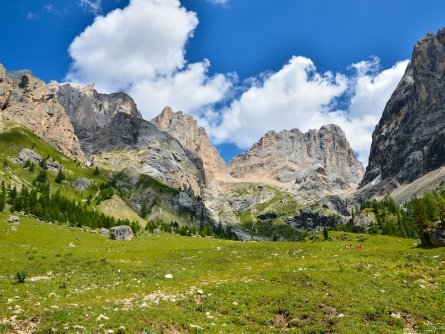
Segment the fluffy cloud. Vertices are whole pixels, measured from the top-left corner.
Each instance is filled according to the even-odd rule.
[[[211,129],[210,133],[216,143],[231,142],[242,148],[247,148],[260,138],[264,133],[271,129],[278,131],[285,129],[298,128],[303,131],[320,127],[324,124],[333,123],[342,127],[345,132],[352,147],[359,155],[360,160],[366,165],[368,159],[372,133],[380,117],[386,103],[405,71],[408,61],[399,62],[390,69],[379,72],[379,59],[375,58],[352,65],[356,73],[349,77],[341,74],[323,73],[318,73],[313,63],[310,59],[302,57],[294,57],[281,70],[267,77],[247,90],[228,107],[221,111],[221,119],[219,123],[207,124]],[[350,106],[345,110],[338,110],[336,101],[341,98],[350,100]],[[202,120],[202,124],[206,124],[206,120]]]
[[[188,11],[176,0],[131,0],[128,6],[123,9],[117,9],[104,16],[100,16],[73,41],[69,48],[69,53],[73,60],[70,71],[66,76],[66,80],[85,83],[93,82],[98,90],[105,92],[126,91],[132,94],[145,117],[149,119],[157,115],[163,107],[167,105],[192,112],[219,101],[224,96],[231,85],[230,76],[217,75],[208,77],[209,62],[205,60],[194,64],[187,64],[185,57],[185,44],[192,35],[198,23],[196,13]]]

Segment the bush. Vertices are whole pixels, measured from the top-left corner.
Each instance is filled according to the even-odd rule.
[[[26,277],[26,273],[24,271],[20,271],[16,273],[16,283],[25,283]]]

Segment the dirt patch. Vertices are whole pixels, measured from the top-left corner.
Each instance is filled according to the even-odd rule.
[[[278,311],[277,313],[276,311],[275,317],[273,323],[274,327],[279,328],[288,328],[289,326],[289,319],[290,321],[289,313],[284,311]]]
[[[8,332],[8,334],[31,334],[36,332],[38,328],[39,324],[39,320],[35,318],[28,319],[24,320],[17,320],[16,316],[11,317],[13,318],[8,319],[4,319],[0,321],[0,324],[6,325],[10,325],[12,327],[11,328]]]

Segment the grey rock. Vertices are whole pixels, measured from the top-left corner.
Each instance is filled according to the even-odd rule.
[[[347,216],[351,215],[348,209],[348,203],[346,199],[340,196],[336,195],[329,195],[331,196],[327,196],[323,197],[316,201],[317,205],[320,206],[327,208],[339,214],[340,215]]]
[[[26,148],[25,148],[21,150],[18,155],[17,158],[20,163],[24,163],[29,160],[29,161],[35,163],[33,164],[38,164],[41,162],[42,158],[40,155],[33,150]]]
[[[111,232],[110,229],[105,228],[101,228],[99,231],[99,234],[103,236],[111,236]]]
[[[19,222],[19,217],[17,216],[12,215],[7,218],[7,222],[13,223],[14,224],[18,224]]]
[[[354,217],[353,223],[355,227],[359,230],[362,230],[367,231],[378,224],[377,219],[374,213],[372,212],[361,212],[360,214]]]
[[[72,182],[72,186],[78,190],[83,191],[89,189],[91,186],[92,185],[91,180],[88,179],[83,177],[80,177],[76,179],[76,180]]]
[[[415,44],[411,60],[403,77],[385,107],[382,117],[373,134],[369,162],[361,187],[366,188],[367,197],[391,191],[402,184],[407,184],[440,167],[445,165],[445,82],[443,74],[445,69],[445,28],[438,31],[436,35],[430,33]]]
[[[204,215],[205,209],[202,201],[198,201],[196,197],[194,196],[192,192],[188,191],[182,191],[172,198],[173,209],[178,212],[188,212],[198,217],[203,217]]]
[[[445,226],[440,222],[436,222],[436,223],[422,231],[420,237],[423,245],[433,247],[445,247]]]
[[[83,153],[80,147],[78,138],[74,133],[73,127],[63,108],[57,101],[54,94],[49,90],[45,82],[31,75],[29,71],[19,71],[13,72],[8,75],[4,67],[0,64],[0,120],[12,121],[23,125],[45,140],[58,150],[70,157],[74,157],[83,160]]]
[[[130,241],[134,238],[133,232],[130,226],[124,225],[120,226],[116,226],[110,229],[111,239],[116,240]]]
[[[52,171],[55,172],[56,172],[61,169],[62,169],[62,165],[56,160],[47,160],[46,163],[47,168]]]
[[[364,171],[363,167],[356,157],[349,144],[343,131],[337,125],[325,125],[317,131],[313,130],[303,133],[297,129],[287,130],[281,132],[269,131],[245,153],[236,156],[230,163],[231,175],[237,178],[257,176],[259,180],[265,179],[293,184],[294,191],[316,196],[341,190],[355,189],[362,177]]]
[[[201,192],[201,186],[204,180],[202,165],[177,140],[151,123],[143,119],[133,99],[125,93],[101,94],[94,89],[93,85],[59,84],[55,82],[50,82],[49,87],[65,110],[71,121],[82,148],[90,160],[94,160],[94,164],[116,171],[129,168],[133,168],[141,174],[145,174],[162,181],[171,187],[179,190],[191,188],[198,196]]]
[[[204,128],[198,126],[197,121],[192,117],[182,112],[173,112],[170,107],[165,107],[161,114],[152,120],[152,123],[160,129],[167,132],[175,138],[178,139],[182,146],[188,150],[194,158],[197,164],[202,167],[207,182],[211,182],[215,174],[228,174],[228,170],[227,166],[210,140]]]
[[[299,230],[316,230],[326,226],[326,227],[331,228],[335,227],[337,225],[345,224],[349,221],[347,218],[329,210],[317,207],[309,207],[309,206],[301,209],[299,213],[293,217],[289,217],[284,219],[285,222],[293,228]]]

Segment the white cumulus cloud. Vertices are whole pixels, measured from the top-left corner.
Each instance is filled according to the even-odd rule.
[[[232,84],[230,76],[218,75],[209,77],[208,72],[210,64],[207,60],[191,64],[185,60],[185,45],[199,22],[196,13],[186,10],[178,0],[131,0],[128,6],[123,9],[117,9],[104,16],[100,16],[73,41],[69,48],[69,53],[73,60],[70,71],[66,76],[66,80],[84,83],[94,82],[97,89],[104,92],[127,91],[134,97],[143,115],[149,119],[157,115],[163,107],[167,105],[192,112],[219,101]]]

